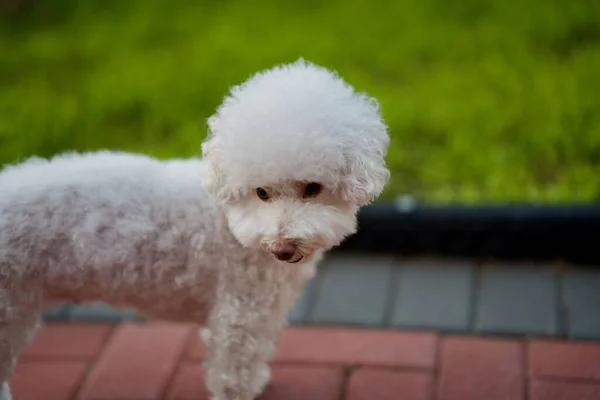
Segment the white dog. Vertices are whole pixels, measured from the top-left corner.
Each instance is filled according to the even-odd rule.
[[[257,74],[232,90],[209,122],[209,135],[202,147],[204,159],[161,161],[141,155],[107,152],[61,155],[48,160],[36,158],[5,168],[0,174],[0,364],[1,400],[11,399],[7,381],[21,349],[36,331],[42,309],[59,302],[104,301],[115,306],[132,307],[147,317],[175,321],[193,321],[207,329],[207,386],[214,400],[248,400],[256,398],[269,380],[268,364],[278,334],[286,324],[287,314],[306,280],[311,278],[323,251],[339,244],[348,235],[355,231],[357,209],[379,195],[390,177],[384,159],[390,139],[375,100],[357,92],[334,73],[301,60]]]

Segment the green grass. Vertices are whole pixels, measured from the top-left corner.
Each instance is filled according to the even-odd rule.
[[[0,19],[0,165],[34,154],[47,156],[66,149],[116,148],[144,152],[161,157],[196,155],[205,132],[205,120],[215,109],[230,85],[240,82],[258,70],[302,57],[337,70],[349,82],[379,99],[393,139],[388,158],[393,177],[384,198],[410,192],[422,200],[447,202],[528,201],[600,201],[600,0],[337,0],[243,1],[151,0],[37,0],[33,9],[5,13]]]

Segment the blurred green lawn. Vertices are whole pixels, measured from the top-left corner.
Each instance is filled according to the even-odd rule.
[[[229,1],[167,0],[37,0],[33,8],[24,12],[5,12],[0,19],[0,165],[34,154],[47,156],[66,149],[116,148],[144,152],[161,157],[196,155],[206,129],[204,120],[215,110],[229,86],[247,78],[252,72],[302,57],[337,70],[347,81],[379,98],[393,139],[388,158],[393,177],[384,199],[408,192],[425,201],[462,202],[512,201],[600,201],[600,0],[351,0]]]

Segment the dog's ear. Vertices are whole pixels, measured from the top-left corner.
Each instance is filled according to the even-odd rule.
[[[355,154],[347,158],[346,169],[344,173],[343,183],[341,187],[341,194],[344,199],[360,206],[366,205],[370,203],[381,194],[390,177],[390,172],[386,166],[383,152],[376,152],[372,154],[361,155]]]
[[[390,178],[390,172],[386,166],[385,159],[390,142],[390,138],[387,126],[383,120],[379,108],[379,104],[377,100],[364,94],[359,94],[358,97],[361,101],[361,116],[357,119],[360,123],[350,135],[354,140],[351,147],[345,150],[345,167],[342,174],[341,197],[359,206],[367,205],[377,198],[383,191]]]

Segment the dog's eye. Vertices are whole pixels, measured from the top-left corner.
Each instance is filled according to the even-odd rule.
[[[265,201],[269,199],[269,195],[267,191],[265,189],[261,188],[257,188],[256,191],[257,196],[262,200]]]
[[[321,184],[312,182],[313,183],[308,183],[305,187],[303,195],[304,198],[309,198],[317,196],[322,190],[322,186]]]

